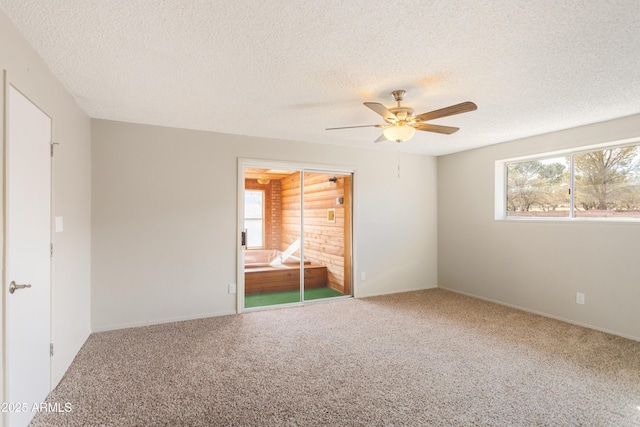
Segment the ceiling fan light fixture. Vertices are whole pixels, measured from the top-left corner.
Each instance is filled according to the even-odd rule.
[[[395,125],[385,128],[383,131],[384,136],[387,140],[391,141],[400,142],[408,140],[412,138],[416,132],[416,128],[406,125]]]

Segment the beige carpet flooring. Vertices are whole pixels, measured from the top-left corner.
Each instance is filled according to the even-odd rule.
[[[437,289],[362,299],[350,299],[305,306],[92,334],[57,388],[49,395],[48,402],[72,403],[71,413],[38,413],[32,426],[363,426],[640,426],[640,343]]]

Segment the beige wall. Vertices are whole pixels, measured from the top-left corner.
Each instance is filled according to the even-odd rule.
[[[237,195],[237,158],[265,159],[355,167],[355,270],[357,296],[363,296],[436,287],[436,159],[428,156],[401,155],[401,178],[397,177],[397,156],[381,151],[183,130],[92,119],[93,168],[92,313],[93,331],[196,317],[235,313],[237,296],[227,294],[227,284],[236,283]],[[361,270],[367,273],[366,281],[359,281]]]
[[[438,286],[497,301],[640,340],[640,262],[640,223],[501,221],[494,220],[494,195],[495,161],[510,158],[637,137],[640,133],[640,115],[624,118],[445,156],[438,157]],[[576,292],[585,292],[586,305],[575,304]]]
[[[55,255],[53,259],[52,292],[52,340],[55,345],[55,355],[52,360],[52,373],[54,386],[58,382],[90,333],[90,194],[91,190],[90,157],[90,121],[57,79],[52,74],[37,54],[21,36],[4,13],[0,12],[0,70],[6,70],[7,83],[15,86],[52,118],[52,138],[63,145],[57,149],[52,165],[53,175],[53,214],[64,218],[64,232],[54,234]],[[4,99],[5,85],[0,88],[1,98]],[[0,115],[4,118],[4,103],[1,104]],[[6,349],[3,338],[3,354]],[[4,159],[0,164],[4,170]]]

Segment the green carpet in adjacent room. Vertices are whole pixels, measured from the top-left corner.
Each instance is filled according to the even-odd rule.
[[[255,294],[245,296],[245,308],[257,307],[298,302],[300,301],[300,294],[298,290],[292,290],[290,291],[285,291],[269,293]],[[305,289],[304,294],[305,301],[319,299],[330,298],[339,296],[343,296],[343,294],[333,289],[326,287],[318,288]]]

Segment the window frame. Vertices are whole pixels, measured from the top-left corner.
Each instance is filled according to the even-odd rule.
[[[574,156],[585,154],[597,151],[635,146],[640,146],[640,138],[631,138],[624,140],[613,141],[606,143],[598,144],[567,149],[556,151],[499,160],[495,161],[495,212],[494,219],[498,221],[570,222],[619,223],[640,223],[640,217],[575,217],[575,171]],[[569,157],[570,179],[569,185],[570,197],[569,216],[563,217],[507,216],[507,186],[508,182],[507,173],[507,168],[510,164],[533,161],[541,161],[559,157]]]

